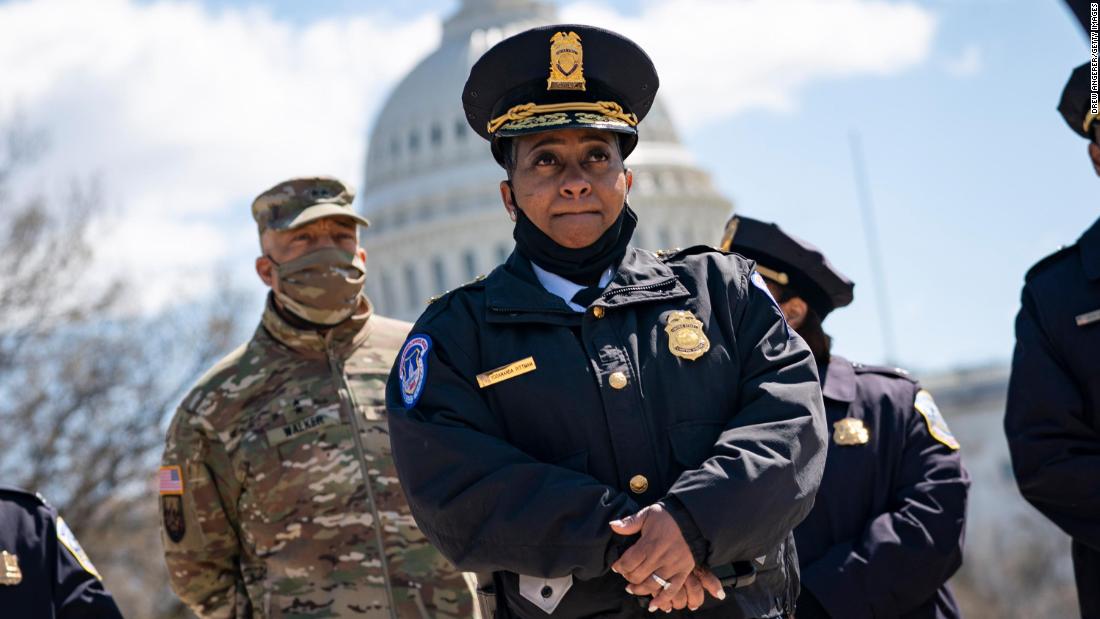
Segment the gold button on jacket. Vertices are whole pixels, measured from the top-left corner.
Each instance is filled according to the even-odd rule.
[[[609,383],[612,388],[617,389],[622,389],[629,383],[625,373],[619,371],[615,371],[609,377]]]
[[[630,488],[634,493],[639,494],[645,493],[649,486],[649,480],[643,475],[635,475],[630,480],[629,484]]]

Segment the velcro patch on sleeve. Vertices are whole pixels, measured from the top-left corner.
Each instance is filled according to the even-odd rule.
[[[183,495],[183,480],[181,467],[177,465],[170,465],[168,466],[161,466],[158,472],[158,490],[160,495]]]

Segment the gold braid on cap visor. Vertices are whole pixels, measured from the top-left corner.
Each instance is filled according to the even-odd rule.
[[[1100,115],[1095,114],[1090,111],[1086,116],[1084,121],[1083,126],[1085,133],[1088,133],[1091,125],[1095,121],[1100,117]]]
[[[534,103],[529,103],[513,106],[504,114],[489,121],[487,127],[488,133],[493,134],[503,125],[508,122],[522,120],[538,114],[546,113],[579,111],[588,112],[596,112],[605,116],[622,121],[633,127],[637,125],[639,121],[635,114],[626,113],[619,103],[608,101],[601,101],[597,102],[575,102],[539,105]]]

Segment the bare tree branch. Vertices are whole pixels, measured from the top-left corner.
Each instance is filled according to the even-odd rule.
[[[93,270],[94,244],[89,241],[90,227],[102,201],[95,183],[76,184],[61,201],[19,186],[21,175],[44,150],[45,137],[18,124],[0,128],[0,421],[11,435],[0,454],[5,481],[40,492],[60,509],[99,567],[127,616],[174,618],[190,616],[168,588],[160,541],[154,478],[163,443],[165,423],[190,384],[234,343],[239,334],[241,298],[222,277],[210,301],[167,310],[155,316],[132,315],[134,289],[120,278],[104,278]]]

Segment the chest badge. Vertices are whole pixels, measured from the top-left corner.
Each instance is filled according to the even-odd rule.
[[[848,446],[866,444],[869,440],[869,432],[862,419],[848,417],[840,420],[833,424],[834,429],[833,440],[837,445]]]
[[[668,346],[671,353],[677,357],[689,360],[696,360],[709,350],[711,344],[702,329],[702,322],[695,317],[690,311],[674,311],[668,316],[665,328],[669,338]]]
[[[18,585],[22,580],[22,573],[19,566],[17,556],[5,550],[0,553],[0,560],[2,560],[2,565],[0,565],[0,584],[5,586]]]

